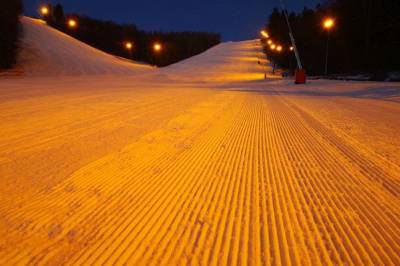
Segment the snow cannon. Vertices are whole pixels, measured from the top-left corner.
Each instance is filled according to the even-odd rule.
[[[302,69],[298,68],[295,71],[295,84],[305,84],[306,82],[306,74],[305,69],[301,68]]]

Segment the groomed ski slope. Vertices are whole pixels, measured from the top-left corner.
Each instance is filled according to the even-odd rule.
[[[160,72],[167,75],[172,79],[178,79],[181,81],[195,81],[199,82],[210,81],[228,82],[235,81],[240,81],[259,80],[264,78],[264,73],[268,74],[269,78],[274,78],[270,73],[272,69],[269,63],[265,60],[265,56],[261,49],[259,39],[239,42],[230,42],[222,43],[197,56],[192,57],[186,60],[162,69]]]
[[[224,53],[217,53],[219,46],[202,55],[171,67],[133,75],[58,75],[54,77],[2,77],[0,84],[0,265],[298,265],[400,265],[400,139],[398,135],[400,128],[400,83],[313,81],[307,85],[295,86],[291,81],[276,79],[238,81],[237,75],[256,77],[263,70],[255,68],[255,41],[226,44],[224,51],[234,48],[223,60]],[[234,57],[237,65],[232,78],[201,79],[199,74],[193,81],[178,72],[195,75],[187,69],[197,69],[197,73],[205,73],[212,68],[222,69],[223,62],[231,62]]]

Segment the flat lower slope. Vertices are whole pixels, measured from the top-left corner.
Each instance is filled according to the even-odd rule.
[[[25,75],[33,76],[70,75],[91,75],[120,74],[132,74],[150,69],[150,66],[121,59],[98,50],[83,43],[46,25],[43,21],[26,17],[21,18],[23,28],[22,49],[19,60],[18,70]]]
[[[138,83],[134,77],[126,79],[109,78],[97,83],[72,80],[68,84],[76,89],[56,91],[61,82],[57,80],[42,82],[37,87],[19,80],[11,86],[0,83],[0,93],[8,92],[0,102],[0,265],[325,265],[400,265],[400,159],[398,155],[400,106],[391,96],[383,96],[354,83],[344,87],[322,82],[312,86],[295,87],[272,82],[240,84],[227,90],[202,84],[174,83]],[[395,83],[387,91],[399,93]]]

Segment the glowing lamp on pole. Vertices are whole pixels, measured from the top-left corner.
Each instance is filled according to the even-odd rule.
[[[328,18],[323,21],[323,25],[324,29],[329,30],[334,27],[335,23],[334,19],[330,18]]]
[[[261,33],[262,37],[267,38],[269,38],[269,35],[267,31],[263,30],[259,33]]]
[[[128,41],[125,43],[125,48],[129,51],[131,51],[133,48],[133,43]]]
[[[43,16],[47,16],[50,12],[49,8],[46,6],[42,6],[40,9],[40,14]]]
[[[154,65],[158,65],[157,60],[158,62],[158,54],[162,51],[163,47],[160,42],[156,42],[154,43],[152,48],[154,53],[153,52],[153,57],[152,55]]]
[[[162,49],[162,45],[159,43],[154,43],[153,48],[154,52],[158,53],[161,52]]]
[[[325,65],[325,76],[329,75],[328,74],[328,66],[329,52],[329,48],[330,32],[335,25],[335,20],[332,18],[327,18],[323,21],[322,25],[323,27],[327,32],[327,39],[326,48]]]
[[[128,41],[127,40],[124,44],[125,49],[127,50],[130,58],[132,58],[132,50],[134,46],[134,44],[132,42]]]
[[[77,22],[76,20],[71,18],[72,19],[69,19],[67,23],[68,23],[68,27],[72,29],[76,28],[77,26]]]

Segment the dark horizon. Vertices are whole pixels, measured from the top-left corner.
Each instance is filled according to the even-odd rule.
[[[260,29],[264,26],[268,18],[274,7],[280,7],[280,0],[268,1],[256,0],[247,2],[234,0],[235,1],[223,0],[220,1],[206,0],[200,2],[179,0],[164,1],[154,0],[151,2],[144,2],[134,3],[128,0],[113,0],[115,1],[95,0],[80,1],[62,0],[45,1],[39,0],[24,0],[25,10],[25,14],[29,16],[37,16],[37,7],[42,3],[50,3],[54,4],[59,3],[63,5],[65,13],[76,13],[89,16],[95,18],[114,21],[120,23],[128,23],[136,25],[138,28],[149,31],[202,31],[220,33],[224,41],[234,41],[252,39],[257,37]],[[285,0],[287,7],[290,11],[298,11],[305,7],[315,7],[321,0],[305,0],[301,1],[289,0]],[[157,9],[153,9],[156,5]]]

